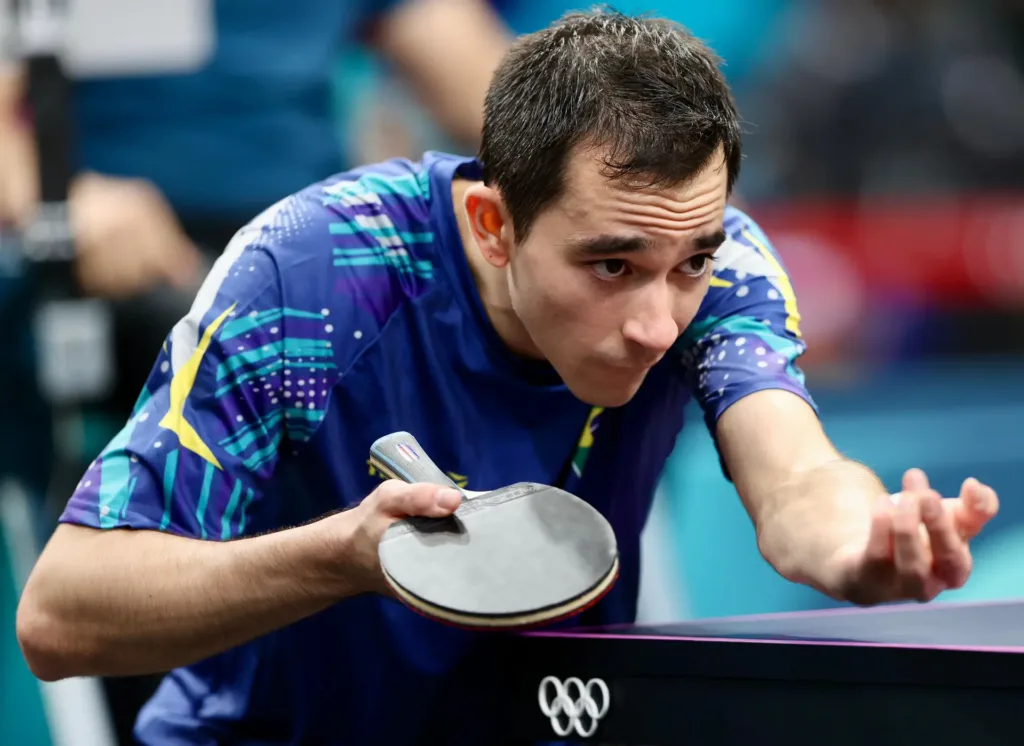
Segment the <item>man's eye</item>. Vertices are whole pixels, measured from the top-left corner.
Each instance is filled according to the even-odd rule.
[[[683,271],[688,275],[695,278],[703,276],[708,269],[710,269],[713,263],[713,256],[708,254],[698,254],[688,259],[683,265]]]
[[[614,279],[621,276],[626,270],[626,265],[625,261],[618,259],[610,259],[594,263],[592,267],[597,276],[602,279]]]

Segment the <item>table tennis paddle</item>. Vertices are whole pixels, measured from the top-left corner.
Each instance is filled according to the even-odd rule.
[[[396,521],[387,529],[379,545],[379,558],[387,581],[399,600],[426,617],[467,628],[505,629],[526,628],[571,616],[593,605],[610,590],[619,575],[617,541],[609,523],[592,505],[562,489],[525,481],[478,494],[462,490],[437,467],[413,436],[401,431],[378,439],[370,448],[370,462],[385,475],[410,483],[427,482],[457,489],[463,494],[463,503],[449,516],[442,518],[410,517]]]

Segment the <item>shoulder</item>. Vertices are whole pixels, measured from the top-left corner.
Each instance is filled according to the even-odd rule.
[[[781,258],[769,238],[753,218],[738,208],[730,206],[726,209],[724,227],[727,239],[716,255],[715,272],[717,277],[727,272],[742,279],[744,275],[756,277],[777,278],[786,274]]]
[[[787,330],[798,336],[800,318],[795,291],[782,258],[765,233],[751,217],[739,209],[731,207],[726,211],[725,228],[727,239],[716,254],[712,281],[706,304],[718,306],[716,315],[745,315],[774,313]]]
[[[708,292],[696,317],[684,334],[684,343],[690,343],[723,324],[730,324],[737,328],[759,329],[772,325],[778,332],[797,338],[802,336],[800,329],[801,318],[795,291],[781,256],[760,226],[745,212],[731,206],[726,210],[725,223],[726,240],[716,252]]]
[[[428,155],[420,161],[394,159],[339,173],[287,197],[255,218],[237,234],[223,255],[222,280],[257,280],[260,265],[270,266],[281,312],[295,316],[313,314],[323,318],[342,371],[368,346],[401,306],[429,291],[435,285],[439,230],[434,191],[446,182],[443,170],[451,165],[443,157]],[[248,259],[259,255],[259,262]]]

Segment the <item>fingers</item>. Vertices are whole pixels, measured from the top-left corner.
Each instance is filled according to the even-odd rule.
[[[931,571],[934,577],[948,588],[960,588],[966,581],[972,568],[972,558],[965,542],[958,532],[952,515],[944,509],[941,499],[937,493],[923,493],[919,500],[919,508],[922,522],[927,531],[932,556]]]
[[[865,577],[889,589],[881,594],[886,597],[930,601],[945,589],[963,587],[970,575],[973,563],[968,543],[998,512],[999,502],[995,491],[972,478],[964,482],[960,497],[943,500],[939,494],[930,488],[927,476],[920,469],[911,469],[902,477],[903,492],[877,502],[872,511],[870,531],[860,567]]]
[[[893,547],[894,563],[898,582],[902,596],[923,601],[928,600],[932,563],[931,553],[919,531],[922,517],[919,495],[915,493],[903,493],[894,511],[893,520]]]
[[[872,518],[868,542],[865,551],[865,559],[868,563],[875,564],[889,563],[893,558],[893,505],[888,496],[884,496],[876,502],[872,512]]]
[[[984,485],[974,478],[968,478],[963,484],[958,502],[952,511],[956,527],[962,537],[966,540],[972,540],[999,511],[999,501],[996,492],[990,487]]]
[[[380,512],[393,517],[415,516],[432,517],[444,517],[451,514],[461,503],[462,495],[458,490],[425,483],[409,484],[396,480],[386,480],[370,496],[374,502],[374,507]]]
[[[924,471],[918,468],[911,468],[904,474],[902,482],[902,488],[904,492],[916,492],[929,490],[930,486],[928,478]]]

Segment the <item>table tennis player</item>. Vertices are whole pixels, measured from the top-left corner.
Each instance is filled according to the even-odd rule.
[[[469,490],[486,490],[524,480],[559,486],[591,503],[610,519],[619,541],[620,579],[598,604],[566,624],[631,622],[637,605],[640,538],[660,473],[680,430],[687,400],[699,401],[727,472],[756,527],[760,551],[782,576],[863,605],[899,599],[927,600],[964,583],[971,569],[970,540],[997,511],[997,495],[967,474],[959,495],[939,496],[919,470],[908,469],[901,492],[893,496],[866,466],[844,459],[827,439],[797,363],[805,349],[796,297],[779,256],[751,218],[727,204],[741,164],[740,120],[714,54],[683,29],[664,21],[598,11],[570,15],[514,44],[492,80],[478,159],[429,152],[420,160],[377,163],[332,176],[268,208],[231,240],[186,315],[170,332],[129,422],[84,475],[29,580],[19,608],[18,635],[31,670],[42,679],[170,671],[135,726],[141,744],[490,743],[486,687],[488,647],[497,635],[444,625],[414,613],[386,593],[377,553],[381,533],[399,516],[445,516],[459,504],[457,491],[382,479],[366,462],[374,439],[401,429],[412,433],[454,483]]]

